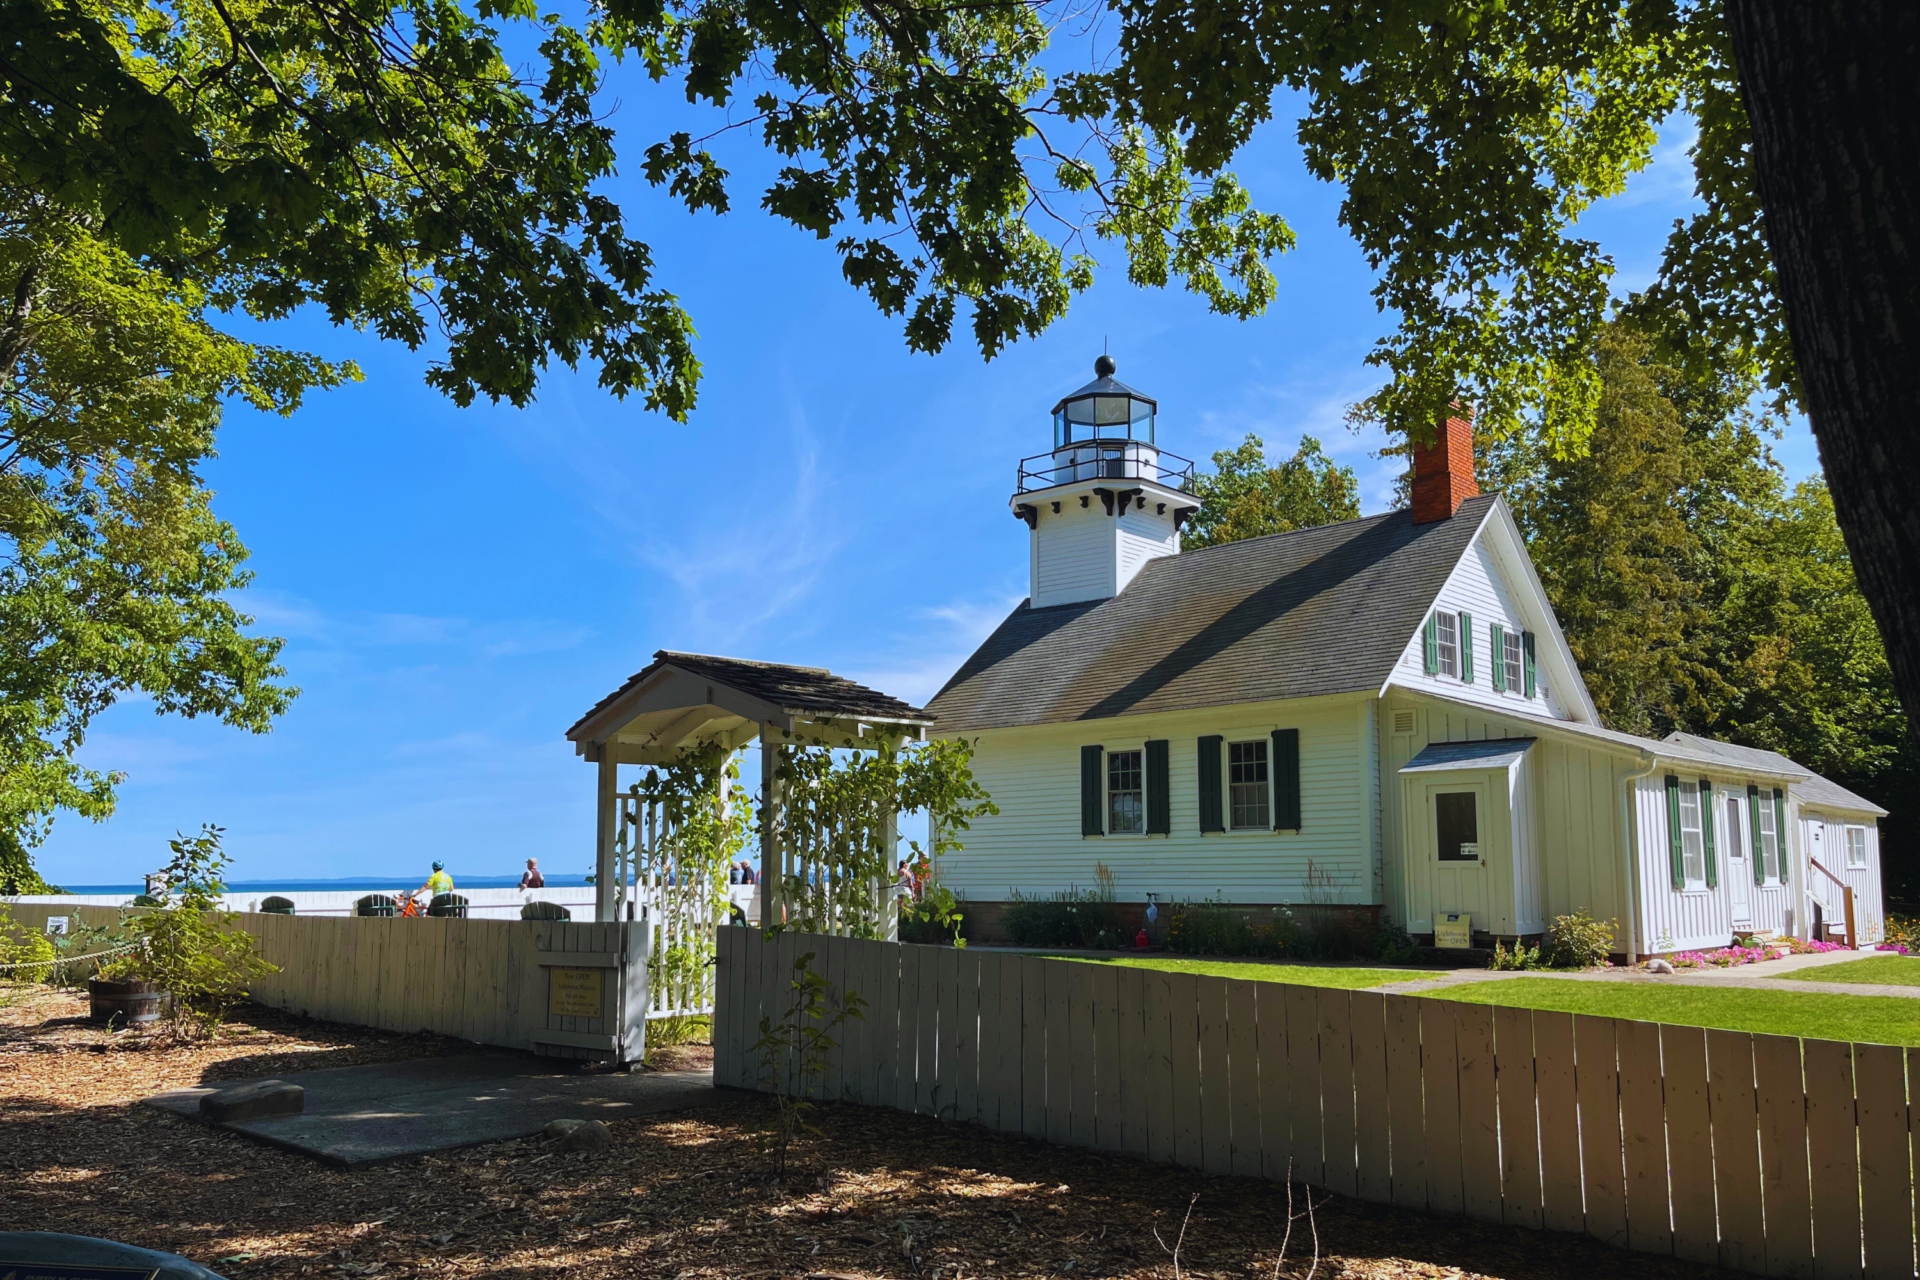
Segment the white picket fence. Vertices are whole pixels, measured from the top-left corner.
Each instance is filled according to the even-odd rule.
[[[777,1081],[753,1046],[763,1023],[788,1016],[795,957],[809,951],[835,996],[856,991],[869,1005],[864,1018],[845,1023],[812,1096],[899,1108],[1059,1143],[1135,1154],[1224,1174],[1299,1179],[1367,1200],[1532,1227],[1586,1233],[1614,1246],[1787,1278],[1915,1276],[1912,1079],[1920,1091],[1920,1051],[1475,1005],[1445,1000],[1194,975],[1020,955],[725,928],[719,939],[716,1083],[771,1090]]]

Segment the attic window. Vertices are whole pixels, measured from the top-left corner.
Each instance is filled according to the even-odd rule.
[[[1456,615],[1449,612],[1441,612],[1436,615],[1437,623],[1437,655],[1440,674],[1457,678],[1460,673],[1458,628]]]
[[[1514,692],[1522,692],[1524,688],[1522,635],[1518,632],[1509,630],[1502,633],[1505,670],[1504,688]]]

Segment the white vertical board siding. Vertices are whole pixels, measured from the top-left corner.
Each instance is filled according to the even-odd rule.
[[[1174,554],[1179,550],[1172,514],[1159,515],[1130,504],[1128,511],[1116,519],[1117,556],[1116,593],[1123,590],[1144,565],[1152,559]]]
[[[1042,504],[1037,526],[1031,533],[1031,607],[1039,608],[1066,603],[1107,598],[1115,594],[1115,522],[1096,501],[1081,509],[1076,499],[1064,499],[1060,513],[1053,513],[1050,504]]]
[[[1540,744],[1536,741],[1535,747],[1509,768],[1508,786],[1511,808],[1511,918],[1516,932],[1523,934],[1542,932],[1547,924],[1541,913],[1543,875],[1538,864],[1537,807],[1534,797],[1533,757]]]
[[[975,737],[974,776],[1000,809],[961,834],[963,848],[942,858],[942,882],[972,901],[1005,901],[1015,891],[1030,897],[1093,884],[1096,863],[1114,872],[1122,901],[1142,902],[1147,891],[1173,898],[1221,897],[1236,903],[1307,902],[1309,864],[1334,903],[1373,902],[1373,831],[1356,708],[1370,696],[1299,700],[981,732]],[[1218,734],[1226,740],[1264,740],[1279,727],[1300,730],[1302,830],[1199,833],[1197,754],[1200,736]],[[1171,835],[1108,835],[1084,838],[1080,832],[1080,747],[1096,743],[1110,751],[1140,749],[1149,738],[1169,741]]]
[[[1824,808],[1801,810],[1802,845],[1855,890],[1855,924],[1859,932],[1858,944],[1869,945],[1883,941],[1885,921],[1877,817],[1865,814],[1853,815]],[[1828,904],[1827,919],[1837,923],[1844,923],[1844,904],[1839,890],[1825,877],[1810,869],[1807,883],[1810,893],[1826,887],[1822,900]],[[1846,865],[1846,830],[1850,826],[1864,827],[1866,834],[1866,865],[1855,869]],[[1807,836],[1816,825],[1822,832],[1817,848]]]
[[[1538,737],[1513,781],[1515,819],[1530,822],[1524,853],[1517,846],[1506,891],[1519,932],[1542,930],[1552,917],[1585,908],[1598,920],[1624,923],[1627,900],[1624,799],[1618,773],[1634,756]],[[1406,792],[1397,772],[1428,743],[1536,736],[1539,726],[1522,717],[1491,715],[1487,709],[1431,701],[1394,690],[1379,704],[1382,786],[1381,822],[1387,907],[1411,932],[1431,932],[1432,924],[1422,905],[1427,866],[1425,850],[1409,847]]]
[[[1672,886],[1670,833],[1665,780],[1668,769],[1660,768],[1635,783],[1635,806],[1639,829],[1639,862],[1643,903],[1639,947],[1642,952],[1671,952],[1725,946],[1732,938],[1731,905],[1723,868],[1717,888],[1675,891]],[[1683,785],[1694,785],[1699,777],[1682,774]]]
[[[1545,626],[1535,623],[1519,605],[1500,567],[1485,546],[1485,530],[1464,555],[1429,611],[1466,612],[1472,615],[1473,680],[1470,684],[1456,677],[1425,674],[1424,636],[1420,630],[1411,637],[1394,670],[1392,683],[1411,689],[1420,689],[1494,709],[1506,708],[1517,714],[1547,715],[1557,719],[1569,718],[1566,702],[1548,679],[1545,648],[1556,643]],[[1510,631],[1533,631],[1543,659],[1537,664],[1539,696],[1529,701],[1521,691],[1495,692],[1492,685],[1490,635],[1495,623]]]

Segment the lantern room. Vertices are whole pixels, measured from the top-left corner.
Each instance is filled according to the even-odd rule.
[[[1181,523],[1199,506],[1192,494],[1193,463],[1161,449],[1156,439],[1157,401],[1115,378],[1116,362],[1105,353],[1094,362],[1095,380],[1059,400],[1052,410],[1053,449],[1021,461],[1011,508],[1031,528],[1032,607],[1106,598],[1118,594],[1148,561],[1178,552]]]

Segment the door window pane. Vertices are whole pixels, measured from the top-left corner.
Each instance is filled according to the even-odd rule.
[[[1141,751],[1121,751],[1108,753],[1109,795],[1108,828],[1111,833],[1139,833],[1145,831],[1142,755]]]
[[[1231,826],[1236,829],[1254,829],[1270,826],[1269,796],[1268,741],[1260,741],[1229,743],[1229,789]]]
[[[1476,861],[1479,857],[1477,822],[1476,794],[1472,792],[1459,793],[1441,793],[1434,796],[1439,859],[1445,861]]]
[[[1729,858],[1734,861],[1745,861],[1747,847],[1746,842],[1742,837],[1740,800],[1736,795],[1729,793],[1726,802],[1726,814],[1725,839]]]

